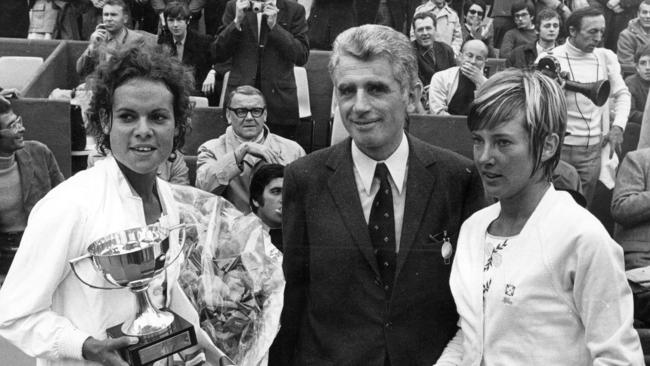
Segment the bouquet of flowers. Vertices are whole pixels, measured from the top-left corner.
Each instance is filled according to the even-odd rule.
[[[268,350],[279,329],[279,319],[283,303],[284,279],[281,266],[282,254],[270,243],[270,238],[259,219],[254,214],[244,215],[223,198],[189,187],[174,186],[175,199],[179,203],[181,223],[188,224],[186,231],[189,252],[183,265],[179,279],[181,287],[199,314],[202,329],[206,332],[215,345],[237,365],[265,365]]]

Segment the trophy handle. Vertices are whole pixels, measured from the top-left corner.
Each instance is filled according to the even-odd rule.
[[[70,260],[69,259],[69,263],[73,272],[78,279],[83,283],[88,286],[95,289],[110,290],[122,289],[124,287],[102,287],[93,285],[87,282],[83,279],[81,277],[78,273],[76,269],[76,264],[81,261],[84,260],[93,258],[91,254],[88,253],[84,255]]]
[[[186,241],[186,230],[187,224],[179,224],[169,228],[170,232],[177,229],[181,230],[182,233],[181,244],[178,252],[171,261],[165,263],[163,270],[165,270],[169,267],[179,258],[181,254],[185,252],[186,248],[185,247],[187,242]]]

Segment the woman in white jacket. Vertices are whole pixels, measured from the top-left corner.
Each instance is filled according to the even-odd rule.
[[[480,173],[486,193],[499,201],[475,214],[462,225],[450,280],[450,284],[459,315],[459,330],[438,361],[437,365],[643,365],[643,357],[637,333],[633,328],[632,296],[625,277],[622,251],[594,216],[577,204],[568,193],[556,191],[551,184],[552,172],[560,157],[560,148],[566,126],[566,106],[563,92],[556,82],[538,73],[511,69],[494,75],[479,89],[467,120],[474,139],[474,161]]]

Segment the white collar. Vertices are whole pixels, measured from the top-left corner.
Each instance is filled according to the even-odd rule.
[[[407,167],[407,163],[409,154],[409,147],[407,137],[403,131],[402,141],[398,147],[387,159],[383,161],[386,165],[400,195],[403,189]],[[382,162],[374,160],[361,151],[352,139],[351,151],[353,163],[359,174],[363,188],[367,193],[370,192],[372,183],[374,176],[377,163]]]

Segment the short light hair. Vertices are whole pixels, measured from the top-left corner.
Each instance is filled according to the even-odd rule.
[[[123,14],[130,16],[130,8],[124,0],[108,0],[104,3],[104,7],[108,5],[114,6],[118,6],[122,8]]]
[[[418,69],[416,57],[409,39],[403,34],[389,27],[375,24],[367,24],[357,27],[350,28],[338,35],[333,44],[333,49],[329,64],[330,75],[334,81],[334,73],[342,56],[351,56],[363,61],[369,61],[379,58],[385,58],[392,65],[394,77],[402,88],[402,92],[414,90],[418,79]]]
[[[415,28],[415,21],[418,20],[422,20],[428,18],[430,18],[433,22],[433,27],[435,28],[437,23],[436,18],[433,13],[426,11],[427,12],[422,12],[416,13],[413,19],[412,23],[414,28]]]
[[[241,85],[230,92],[226,97],[224,103],[223,114],[224,118],[227,118],[227,111],[231,104],[231,102],[235,95],[259,96],[262,100],[265,107],[267,106],[265,97],[262,92],[258,89],[252,86],[248,85]]]
[[[563,91],[557,82],[545,76],[540,71],[528,71],[511,68],[495,74],[490,78],[477,90],[475,98],[470,108],[467,121],[470,132],[482,129],[492,129],[507,121],[523,117],[524,121],[524,127],[530,138],[530,147],[535,163],[532,174],[542,169],[545,177],[550,181],[553,175],[553,171],[559,161],[561,151],[560,147],[566,131],[567,111],[565,96]],[[552,134],[557,134],[561,141],[553,157],[544,162],[541,161],[543,148],[546,138]]]
[[[557,19],[558,19],[560,24],[560,28],[562,28],[562,18],[558,13],[556,10],[549,8],[543,8],[537,15],[535,18],[535,26],[537,30],[539,30],[542,22],[543,21],[556,18]]]

